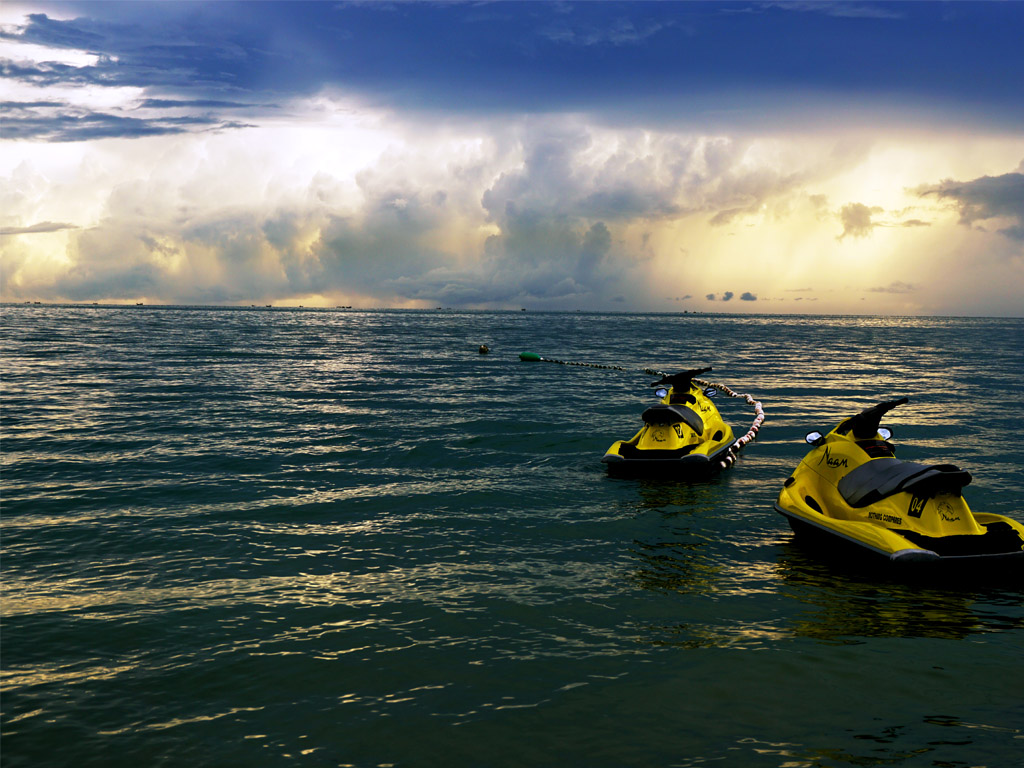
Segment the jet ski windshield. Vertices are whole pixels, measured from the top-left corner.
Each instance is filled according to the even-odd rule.
[[[858,414],[845,420],[836,429],[837,434],[845,434],[852,431],[855,438],[859,440],[867,440],[873,438],[878,432],[881,419],[889,411],[898,406],[909,402],[907,396],[896,400],[882,402],[865,410]]]

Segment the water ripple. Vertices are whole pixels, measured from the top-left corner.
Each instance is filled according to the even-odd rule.
[[[1020,320],[376,311],[307,311],[7,306],[3,308],[2,516],[3,752],[6,765],[540,765],[566,762],[593,765],[858,765],[869,759],[1003,765],[1019,741],[1024,592],[1016,585],[909,582],[826,563],[796,543],[771,504],[805,448],[802,437],[881,399],[907,394],[912,401],[889,418],[903,459],[959,462],[975,475],[966,493],[973,508],[1021,516],[1023,449],[1013,441],[1024,390],[1024,335]],[[613,441],[633,434],[651,397],[648,375],[519,362],[520,352],[628,368],[714,366],[713,378],[762,400],[769,420],[732,470],[706,484],[622,480],[606,476],[598,459]],[[720,409],[737,428],[753,418],[745,403],[721,398]]]

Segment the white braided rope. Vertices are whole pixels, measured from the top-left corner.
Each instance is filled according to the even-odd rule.
[[[692,381],[703,387],[711,387],[731,397],[744,399],[754,409],[755,417],[749,430],[742,436],[734,441],[727,451],[725,458],[719,462],[723,469],[729,467],[735,462],[738,452],[749,443],[754,440],[765,419],[765,415],[761,403],[748,394],[740,394],[735,392],[726,385],[709,382],[698,378],[693,378]]]

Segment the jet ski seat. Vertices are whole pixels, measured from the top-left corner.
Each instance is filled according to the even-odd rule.
[[[642,414],[642,419],[645,423],[653,425],[667,425],[681,422],[686,424],[698,434],[704,434],[704,423],[700,415],[690,408],[679,405],[657,404],[646,409]]]
[[[961,489],[972,481],[970,473],[953,465],[928,465],[891,458],[879,458],[868,461],[845,475],[837,485],[838,490],[851,507],[865,507],[898,492],[910,492],[920,496],[930,496],[942,492],[960,493]]]

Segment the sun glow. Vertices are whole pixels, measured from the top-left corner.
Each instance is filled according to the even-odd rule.
[[[814,174],[794,166],[796,183],[769,191],[762,204],[716,222],[700,214],[688,214],[657,233],[647,233],[647,245],[656,255],[650,275],[650,286],[677,285],[671,297],[678,307],[735,311],[795,311],[801,306],[808,311],[932,311],[951,296],[955,283],[977,279],[966,275],[962,261],[955,256],[973,236],[951,204],[920,193],[922,182],[969,176],[980,168],[995,175],[1013,167],[1024,154],[1024,144],[1019,137],[1000,137],[974,142],[966,159],[959,138],[944,136],[916,136],[897,142],[875,142],[855,152],[841,152],[829,171],[827,142],[814,147],[799,139],[788,146],[820,159],[809,164]],[[764,159],[780,157],[780,142],[771,142],[771,152],[757,146],[744,154],[744,166],[766,172],[774,167]],[[743,290],[757,297],[757,301],[737,302]],[[732,292],[731,303],[721,302],[726,291]],[[832,147],[843,148],[841,141],[831,140]]]

